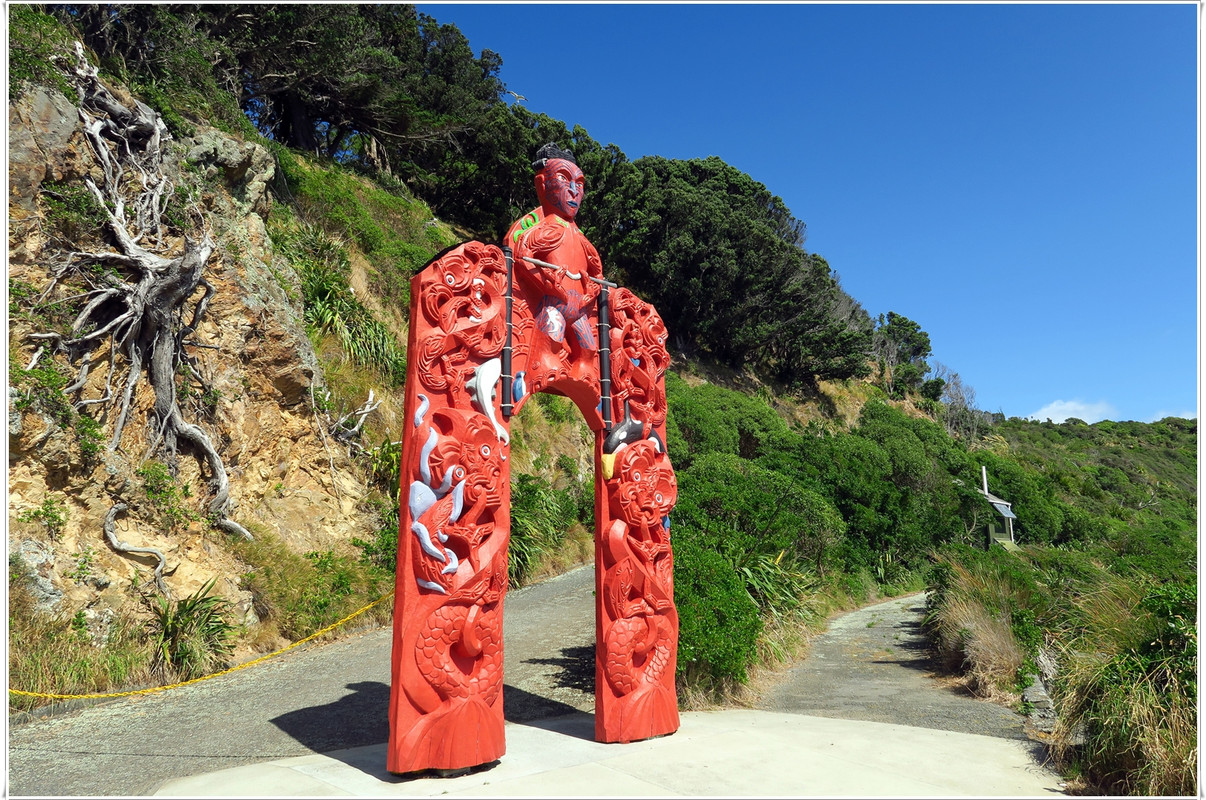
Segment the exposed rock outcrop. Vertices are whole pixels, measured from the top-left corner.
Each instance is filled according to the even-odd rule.
[[[186,319],[173,321],[191,358],[192,386],[209,387],[205,397],[179,396],[182,412],[212,441],[229,477],[229,517],[253,532],[273,532],[297,551],[349,549],[351,538],[375,527],[375,515],[361,507],[367,490],[347,451],[326,438],[311,398],[324,376],[305,329],[295,273],[275,253],[264,223],[273,206],[274,158],[263,146],[202,126],[191,138],[163,141],[163,178],[180,192],[168,193],[165,213],[175,212],[191,235],[211,237],[215,247],[204,263],[202,277],[212,291],[193,330]],[[116,422],[110,402],[97,402],[56,414],[37,398],[37,378],[17,376],[9,389],[9,551],[28,575],[39,607],[71,615],[83,609],[89,635],[102,638],[114,610],[138,605],[132,577],[147,583],[157,559],[147,553],[115,552],[103,536],[103,521],[118,502],[129,506],[114,522],[115,538],[133,547],[160,550],[166,559],[165,580],[173,595],[184,596],[217,576],[216,590],[232,601],[248,622],[255,618],[251,597],[237,585],[244,568],[225,546],[225,535],[204,524],[204,497],[213,470],[183,441],[174,462],[177,483],[192,490],[184,502],[200,518],[176,528],[159,523],[136,471],[158,452],[154,394],[146,384],[137,387],[118,447],[89,455],[81,445],[78,411],[84,410],[100,423],[106,445]],[[104,226],[94,223],[88,247],[70,239],[52,215],[48,186],[82,196],[86,178],[101,186],[106,170],[89,148],[78,108],[58,91],[35,87],[10,104],[9,278],[40,299],[80,309],[66,281],[55,281],[70,253],[113,244]],[[34,357],[44,343],[29,335],[61,322],[38,316],[31,301],[10,318],[10,364],[17,367],[56,365],[67,376],[80,368],[51,349]],[[111,360],[124,358],[105,345],[91,355],[93,367],[73,401],[105,398]],[[165,230],[162,243],[140,242],[167,259],[177,256],[185,245],[177,228]],[[47,500],[62,505],[62,522],[49,526],[36,512]],[[178,395],[188,395],[190,375],[181,375]],[[116,97],[130,99],[119,87],[112,87]]]

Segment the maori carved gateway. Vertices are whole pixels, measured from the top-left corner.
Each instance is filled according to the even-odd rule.
[[[542,391],[568,396],[596,434],[596,740],[624,743],[671,733],[680,726],[674,684],[678,627],[673,595],[669,516],[678,487],[665,449],[667,334],[657,311],[627,290],[603,280],[600,256],[573,221],[583,195],[583,176],[570,153],[547,144],[537,155],[535,181],[540,207],[513,224],[502,247],[471,241],[443,252],[413,279],[399,537],[387,770],[395,773],[472,767],[494,761],[504,754],[502,611],[507,586],[510,494],[509,420],[531,396]]]

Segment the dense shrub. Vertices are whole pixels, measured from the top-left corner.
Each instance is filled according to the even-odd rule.
[[[755,644],[761,625],[757,606],[729,561],[718,553],[696,543],[690,531],[680,526],[676,532],[675,555],[675,596],[680,625],[678,660],[678,674],[698,686],[719,688],[727,681],[743,682],[755,653]]]
[[[754,459],[782,446],[788,446],[796,437],[776,411],[761,399],[710,384],[691,387],[675,373],[668,373],[665,378],[670,420],[668,424],[668,451],[677,471],[686,468],[698,456],[710,453],[726,453]]]

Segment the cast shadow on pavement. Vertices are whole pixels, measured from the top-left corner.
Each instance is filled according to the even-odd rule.
[[[388,713],[390,694],[390,686],[380,682],[365,681],[347,684],[346,688],[353,692],[331,703],[303,708],[272,718],[271,722],[309,750],[318,753],[368,746],[387,742],[389,735]]]
[[[564,647],[560,650],[561,656],[552,658],[533,658],[525,660],[523,663],[554,666],[560,668],[554,678],[554,687],[574,690],[593,696],[595,688],[596,648],[593,643],[589,645]]]
[[[910,657],[903,657],[896,655],[890,658],[878,659],[872,663],[886,664],[888,663],[915,670],[935,679],[949,678],[959,674],[945,669],[937,652],[926,631],[922,622],[926,609],[923,604],[906,610],[918,616],[916,619],[902,622],[896,626],[909,638],[893,641],[893,648]],[[963,681],[943,681],[938,685],[946,692],[961,697],[980,699]]]
[[[270,719],[274,725],[309,750],[326,755],[383,781],[404,782],[418,775],[399,776],[385,771],[385,761],[389,732],[388,713],[391,688],[385,683],[365,681],[347,684],[352,693],[333,702],[295,710]],[[504,685],[503,696],[505,718],[509,722],[540,728],[587,740],[593,740],[594,730],[593,715],[558,701],[538,696],[509,685]],[[593,647],[589,649],[593,666]]]

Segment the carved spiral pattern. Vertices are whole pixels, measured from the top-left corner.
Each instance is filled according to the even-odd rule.
[[[484,610],[477,606],[450,606],[439,607],[427,620],[420,637],[420,645],[416,652],[416,662],[421,673],[442,697],[463,699],[475,694],[488,705],[493,704],[501,690],[503,658],[501,621],[496,610]],[[470,664],[470,672],[463,671],[460,663]]]
[[[552,218],[548,218],[540,223],[523,237],[523,244],[532,250],[536,257],[546,256],[560,246],[562,242],[569,233],[569,229]]]
[[[617,467],[620,478],[618,497],[622,518],[631,526],[639,526],[643,529],[662,529],[662,520],[667,516],[677,500],[677,482],[665,453],[660,451],[654,443],[646,439],[623,449],[617,460]]]
[[[506,333],[505,311],[506,267],[499,248],[472,242],[444,255],[425,271],[420,281],[419,294],[423,319],[411,321],[429,332],[418,340],[417,376],[425,387],[434,391],[460,391],[473,368],[483,360],[497,356],[504,346]]]
[[[624,400],[628,400],[635,416],[653,426],[660,426],[665,422],[667,411],[665,396],[661,388],[661,381],[669,364],[669,357],[665,346],[667,337],[665,326],[660,317],[653,308],[626,289],[621,288],[611,293],[612,321],[611,333],[613,397],[620,408]]]

